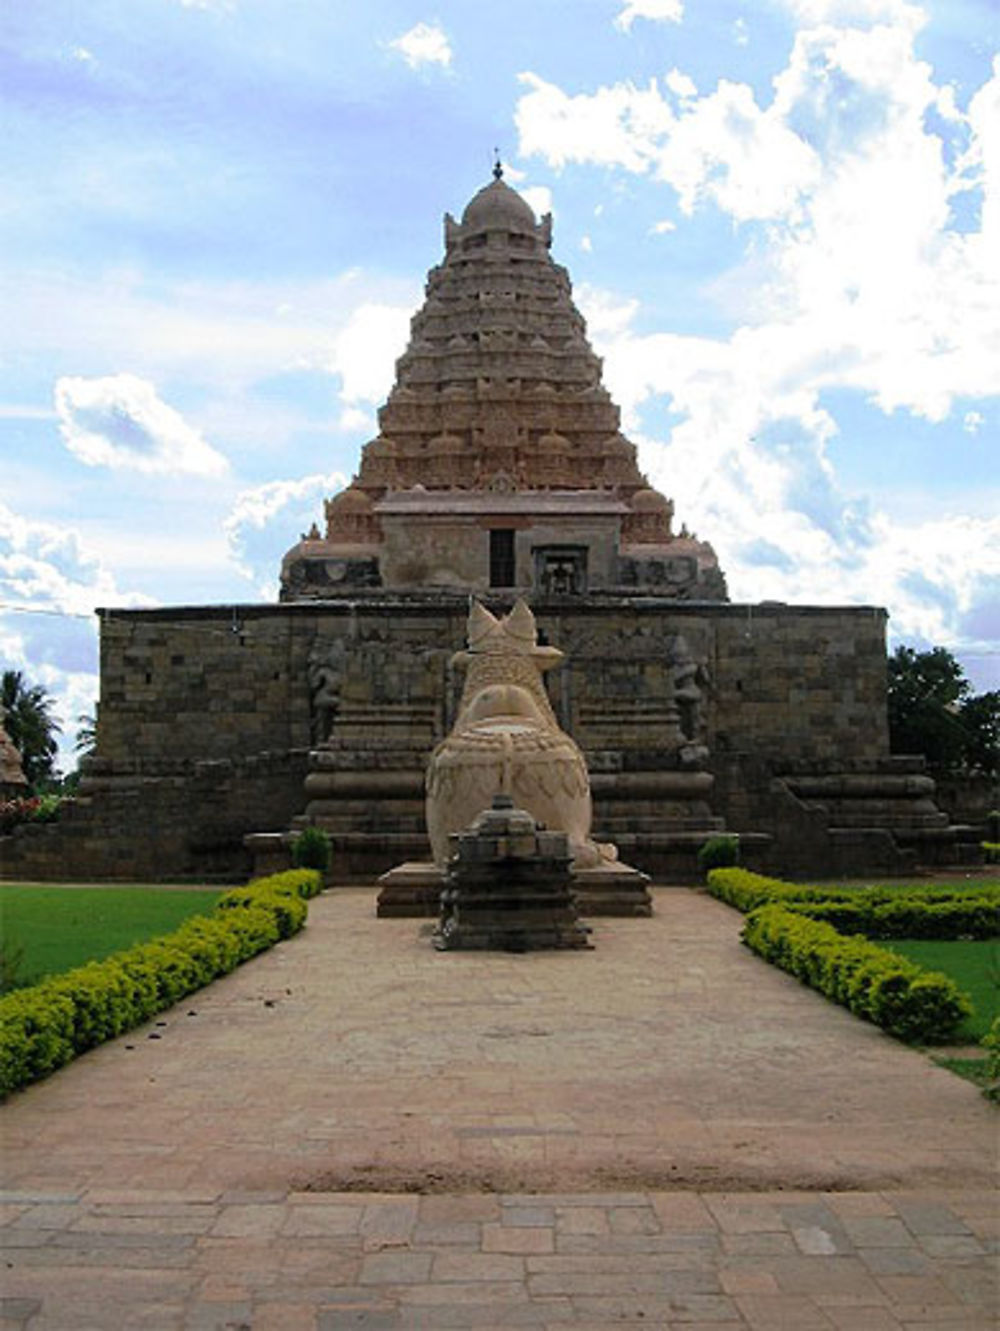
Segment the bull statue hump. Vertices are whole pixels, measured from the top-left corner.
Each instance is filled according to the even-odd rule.
[[[595,844],[590,837],[592,810],[589,778],[583,754],[570,736],[560,729],[544,688],[543,673],[562,661],[563,654],[554,647],[538,645],[534,616],[525,602],[520,599],[508,615],[497,619],[479,601],[472,604],[467,629],[468,649],[456,654],[452,663],[466,669],[466,679],[453,731],[432,752],[427,773],[427,824],[435,863],[444,868],[450,855],[449,835],[465,828],[500,794],[506,794],[548,829],[567,833],[575,870],[597,867],[616,858],[615,847]]]

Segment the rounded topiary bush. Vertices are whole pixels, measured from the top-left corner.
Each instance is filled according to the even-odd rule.
[[[329,870],[332,857],[330,839],[326,832],[316,826],[309,826],[302,831],[292,845],[292,863],[297,868],[309,868],[325,873]]]
[[[699,869],[706,874],[712,869],[736,866],[739,861],[739,842],[737,836],[714,836],[703,844],[696,855]]]

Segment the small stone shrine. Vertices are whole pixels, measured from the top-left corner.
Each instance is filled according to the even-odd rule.
[[[511,951],[590,947],[589,930],[579,922],[573,887],[570,844],[566,832],[545,830],[526,810],[517,808],[509,794],[496,794],[490,807],[480,812],[467,829],[449,835],[449,850],[444,887],[440,900],[440,920],[433,939],[438,950],[467,949],[498,949]]]

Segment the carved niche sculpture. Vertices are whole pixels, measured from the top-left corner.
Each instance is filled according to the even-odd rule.
[[[534,616],[525,602],[520,599],[508,615],[499,620],[477,601],[472,606],[468,622],[468,650],[456,654],[451,663],[468,669],[454,729],[432,753],[427,772],[427,825],[435,863],[444,868],[449,858],[449,835],[467,827],[482,810],[490,807],[496,794],[508,795],[546,828],[567,833],[574,870],[597,868],[618,858],[614,846],[594,844],[590,836],[592,810],[589,778],[583,754],[570,736],[560,729],[546,694],[542,674],[562,660],[563,654],[555,647],[538,645]]]
[[[14,798],[24,795],[28,789],[28,784],[24,773],[20,754],[7,734],[4,724],[5,718],[3,706],[0,704],[0,798]]]

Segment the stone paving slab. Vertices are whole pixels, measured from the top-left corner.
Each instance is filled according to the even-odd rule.
[[[342,1327],[605,1327],[642,1324],[670,1328],[844,1328],[848,1331],[984,1331],[997,1326],[996,1194],[988,1192],[818,1194],[808,1200],[813,1226],[801,1226],[802,1203],[781,1192],[704,1196],[683,1192],[638,1193],[609,1198],[593,1193],[483,1197],[292,1194],[232,1202],[151,1192],[117,1202],[92,1189],[70,1204],[39,1193],[4,1224],[5,1273],[0,1325],[36,1331],[104,1331],[138,1327],[170,1331],[267,1331],[334,1331]],[[735,1251],[726,1240],[751,1233],[784,1240],[776,1255]],[[929,1215],[952,1243],[943,1250],[923,1221]],[[847,1233],[859,1218],[877,1218],[884,1227]],[[603,1238],[618,1233],[619,1242],[579,1247],[580,1236]]]
[[[738,945],[740,916],[705,896],[674,889],[658,892],[653,920],[594,920],[595,951],[583,954],[435,954],[418,921],[375,921],[372,893],[340,890],[312,903],[308,930],[169,1012],[165,1026],[132,1032],[13,1099],[0,1113],[3,1148],[0,1205],[4,1258],[0,1326],[52,1331],[152,1328],[223,1331],[335,1331],[343,1327],[622,1327],[975,1330],[997,1327],[997,1116],[973,1088],[758,961]]]

